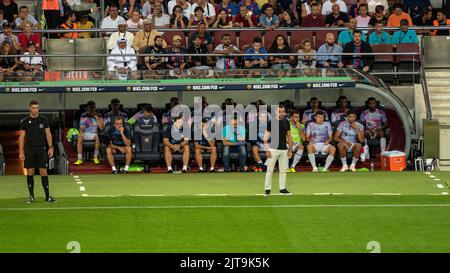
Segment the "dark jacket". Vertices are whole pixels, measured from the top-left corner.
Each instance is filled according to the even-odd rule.
[[[358,61],[358,59],[362,61],[362,66],[357,68],[363,68],[361,67],[367,66],[372,67],[374,62],[374,56],[372,55],[345,55],[341,58],[345,66],[349,65],[353,65],[355,63],[353,62],[356,58]],[[360,52],[363,53],[373,53],[371,46],[367,43],[363,41],[361,43],[361,47]],[[346,53],[355,53],[355,46],[354,42],[350,42],[345,45],[343,52]]]

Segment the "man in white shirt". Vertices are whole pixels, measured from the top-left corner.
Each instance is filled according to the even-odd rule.
[[[154,20],[154,25],[155,27],[164,28],[168,28],[170,25],[170,16],[162,13],[163,9],[163,5],[158,2],[156,2],[154,8],[154,14],[149,14],[148,17],[149,20]]]
[[[133,44],[134,36],[131,32],[125,31],[127,30],[127,26],[126,22],[120,22],[118,26],[118,32],[112,33],[108,41],[108,45],[107,46],[108,50],[113,50],[113,49],[117,44],[117,42],[119,38],[125,38],[127,41],[129,46]]]
[[[116,72],[116,76],[120,79],[124,80],[128,78],[129,72],[137,70],[137,59],[135,55],[136,54],[133,48],[128,45],[126,38],[122,37],[117,39],[117,44],[111,52],[111,55],[123,55],[121,56],[108,56],[108,71],[112,72]],[[132,55],[130,56],[124,56],[126,55]]]
[[[173,13],[173,9],[176,5],[180,5],[183,9],[183,15],[188,19],[190,18],[191,10],[191,4],[185,0],[172,0],[168,2],[168,13],[171,17]]]
[[[147,18],[150,15],[154,13],[153,10],[155,6],[154,6],[157,2],[161,4],[165,1],[162,0],[150,0],[146,2],[142,5],[142,14],[143,18]],[[163,8],[163,14],[167,14],[166,13]]]
[[[369,14],[372,16],[375,12],[376,6],[380,5],[384,6],[384,15],[386,15],[389,10],[389,5],[387,1],[388,0],[368,0],[368,6]]]
[[[216,14],[215,7],[206,0],[197,0],[196,3],[192,4],[191,7],[191,16],[195,16],[195,8],[198,6],[202,7],[204,10],[204,15],[206,18],[208,22],[208,25],[212,25],[215,21],[216,17]]]
[[[44,70],[43,69],[43,60],[36,51],[35,43],[30,41],[27,45],[27,50],[20,59],[21,64],[22,64],[26,71],[31,71],[35,72]]]
[[[332,7],[334,4],[338,4],[340,7],[340,11],[346,13],[347,13],[347,6],[344,1],[340,0],[327,0],[327,1],[323,3],[322,10],[322,15],[330,15],[328,14],[332,13]]]
[[[105,29],[115,29],[118,27],[119,23],[125,23],[126,25],[126,21],[123,17],[119,16],[118,7],[114,5],[111,5],[111,7],[109,7],[109,16],[105,17],[102,21],[101,26],[100,28]],[[105,34],[110,36],[111,32],[109,32]]]

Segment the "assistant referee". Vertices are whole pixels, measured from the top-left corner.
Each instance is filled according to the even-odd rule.
[[[47,156],[52,158],[54,151],[52,143],[52,136],[49,128],[49,124],[47,118],[43,116],[39,116],[39,103],[34,100],[29,103],[29,115],[21,120],[20,125],[19,148],[19,156],[20,160],[24,160],[24,166],[27,170],[27,183],[30,195],[27,203],[35,203],[34,192],[34,178],[35,168],[39,168],[42,184],[45,194],[45,201],[52,203],[57,201],[49,195],[49,183],[47,171]],[[48,150],[47,152],[46,144],[48,144]]]

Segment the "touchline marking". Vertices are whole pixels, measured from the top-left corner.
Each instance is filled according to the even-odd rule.
[[[373,193],[373,195],[382,195],[391,196],[395,196],[402,195],[401,193]]]
[[[196,194],[194,195],[201,196],[227,196],[227,194],[211,194],[205,193],[207,194]]]
[[[79,184],[83,184],[83,182],[82,181],[78,181],[75,183]]]
[[[80,191],[83,192],[85,191],[85,187],[84,186],[80,186]]]
[[[430,175],[432,173],[428,172],[425,172],[426,175]]]
[[[431,178],[436,178],[436,176],[432,175],[428,176]]]
[[[293,205],[224,205],[202,206],[197,205],[189,206],[104,206],[82,207],[47,207],[33,208],[29,207],[15,208],[0,208],[0,211],[28,211],[37,210],[35,211],[44,210],[103,210],[126,209],[214,209],[218,208],[222,209],[229,208],[296,208],[413,208],[422,207],[426,208],[441,207],[450,207],[450,204],[442,204],[436,203],[438,204],[332,204],[326,205],[322,204],[308,205],[303,204]]]
[[[444,185],[442,184],[437,184],[437,187],[441,189],[445,188],[444,187]]]

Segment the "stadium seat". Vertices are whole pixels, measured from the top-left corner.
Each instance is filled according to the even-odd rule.
[[[414,55],[396,55],[396,61],[398,69],[398,72],[418,72],[420,68],[419,50],[419,46],[416,44],[399,44],[396,51],[399,52],[418,52]],[[413,82],[413,75],[403,75],[399,74],[399,82]],[[420,79],[420,75],[414,75],[414,83],[418,83]]]
[[[392,72],[389,74],[383,75],[379,75],[377,76],[386,82],[392,82],[394,78],[392,73],[394,68],[394,55],[375,55],[374,60],[373,72]],[[374,53],[393,53],[393,49],[392,45],[387,45],[384,44],[380,45],[372,45],[372,49]]]
[[[272,44],[276,37],[277,36],[281,34],[282,35],[285,37],[286,41],[289,41],[287,32],[282,30],[272,30],[274,31],[269,31],[265,32],[263,39],[264,41],[264,46],[266,50],[269,50]]]
[[[47,54],[60,54],[75,55],[75,44],[73,40],[65,39],[44,39],[44,49]],[[47,71],[63,70],[67,71],[76,70],[75,57],[47,57]]]
[[[232,31],[221,31],[215,30],[212,35],[213,41],[213,48],[216,48],[217,45],[221,44],[221,39],[222,35],[226,33],[230,35],[231,37],[231,44],[237,46],[237,37],[236,32]]]
[[[135,147],[135,160],[140,160],[144,161],[145,165],[144,171],[149,172],[149,162],[154,161],[159,161],[161,157],[160,146],[160,128],[158,124],[154,124],[154,126],[150,128],[142,128],[137,125],[134,128],[134,138],[133,136]]]
[[[297,45],[301,46],[303,41],[307,39],[309,39],[312,43],[313,41],[313,32],[311,31],[305,31],[301,30],[303,31],[293,31],[291,32],[291,36],[290,45],[291,49],[294,49]],[[299,48],[294,52],[297,52]]]
[[[5,175],[5,160],[4,156],[3,149],[2,145],[0,145],[0,175]]]
[[[333,33],[335,36],[335,42],[336,44],[338,40],[338,36],[339,32],[334,30],[324,30],[320,31],[315,31],[314,48],[317,50],[320,46],[324,44],[326,39],[326,35],[329,33]]]
[[[181,46],[186,48],[186,38],[184,32],[180,31],[168,31],[170,32],[166,32],[163,34],[163,38],[166,42],[169,48],[170,47],[172,46],[172,42],[173,38],[175,35],[179,35],[181,38]]]
[[[92,38],[88,39],[75,39],[75,52],[77,55],[90,54],[103,54],[106,50],[105,40],[102,38]],[[102,71],[105,67],[105,57],[90,57],[76,57],[75,60],[76,69],[78,70],[97,71]]]
[[[239,41],[239,47],[241,50],[242,52],[242,48],[247,45],[252,45],[252,42],[255,37],[262,37],[261,35],[261,31],[257,30],[251,30],[247,31],[244,31],[240,32]]]
[[[146,66],[145,65],[145,57],[143,56],[138,56],[137,59],[137,66],[138,70],[147,70]],[[145,54],[146,50],[147,50],[148,46],[146,46],[139,49],[138,54]]]

